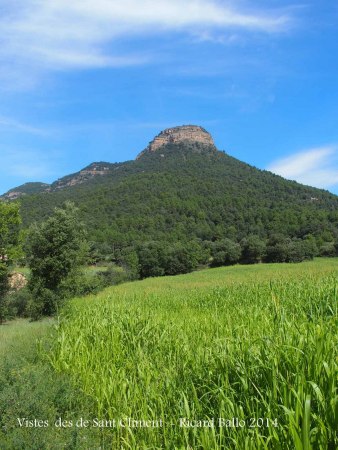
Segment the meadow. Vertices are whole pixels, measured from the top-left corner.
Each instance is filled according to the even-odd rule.
[[[46,357],[55,336],[55,319],[46,319],[36,322],[20,319],[6,323],[0,327],[0,450],[32,450],[97,449],[101,446],[102,440],[100,430],[86,430],[78,428],[65,428],[54,426],[55,422],[61,417],[65,420],[77,416],[84,416],[89,417],[92,404],[90,399],[71,382],[68,375],[55,372],[47,361]],[[48,421],[49,427],[31,426],[31,421]],[[18,419],[29,422],[20,428]]]
[[[56,327],[54,342],[46,357],[56,373],[67,374],[83,396],[90,399],[88,428],[100,430],[101,448],[124,449],[219,449],[255,450],[260,449],[287,450],[338,449],[337,430],[337,329],[337,284],[338,262],[335,258],[298,264],[265,264],[204,270],[176,277],[153,278],[112,287],[95,296],[71,300]]]

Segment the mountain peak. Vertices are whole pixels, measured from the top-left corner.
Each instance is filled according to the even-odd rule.
[[[156,152],[160,148],[165,145],[170,143],[193,142],[204,144],[210,146],[214,146],[214,142],[212,137],[205,129],[200,126],[192,125],[184,125],[171,128],[165,129],[154,138],[149,144],[147,148],[138,155],[136,159],[138,159],[144,154],[150,152]]]
[[[0,202],[2,200],[1,199],[8,200],[16,200],[20,197],[24,195],[28,195],[37,194],[46,190],[49,189],[50,185],[45,183],[39,182],[28,182],[24,184],[10,190],[4,194],[0,196]]]

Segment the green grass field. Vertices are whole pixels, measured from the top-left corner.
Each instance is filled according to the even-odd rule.
[[[283,264],[244,266],[206,270],[182,276],[152,279],[120,285],[106,290],[96,296],[73,300],[64,313],[49,360],[56,371],[70,376],[76,386],[91,399],[91,414],[104,422],[90,422],[89,427],[100,425],[106,448],[151,449],[279,449],[284,450],[337,449],[338,441],[335,433],[337,425],[337,287],[338,260],[328,259],[292,265]]]
[[[55,426],[55,422],[61,417],[65,420],[70,418],[83,416],[90,417],[92,401],[77,389],[71,381],[68,375],[55,372],[47,361],[46,356],[55,337],[55,320],[48,319],[38,322],[31,322],[22,319],[10,322],[0,327],[0,450],[34,450],[97,449],[105,445],[99,429],[86,430],[78,428],[64,428]],[[20,427],[18,419],[24,418],[30,421],[48,421],[49,427],[27,426]]]

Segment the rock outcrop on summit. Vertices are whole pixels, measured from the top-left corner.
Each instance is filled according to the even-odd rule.
[[[95,177],[104,176],[120,168],[123,163],[118,163],[114,164],[106,162],[94,162],[80,171],[61,178],[50,184],[35,182],[26,183],[13,189],[0,196],[0,200],[15,200],[24,196],[45,193],[52,193],[70,187],[86,183]],[[193,143],[202,144],[201,148],[203,149],[203,145],[210,147],[211,145],[216,150],[212,136],[206,130],[200,126],[192,125],[183,125],[166,129],[157,135],[149,144],[146,149],[141,152],[136,158],[137,161],[142,155],[155,152],[167,144]]]
[[[214,142],[212,136],[203,128],[199,126],[191,125],[184,125],[166,129],[154,138],[149,144],[147,148],[138,155],[136,159],[138,159],[146,153],[151,152],[156,152],[160,148],[165,145],[170,143],[195,142],[210,146],[214,146]]]

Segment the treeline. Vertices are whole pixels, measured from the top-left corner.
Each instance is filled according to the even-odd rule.
[[[314,236],[308,235],[302,239],[288,237],[282,234],[273,234],[266,240],[257,235],[249,235],[238,242],[228,238],[217,239],[213,241],[193,239],[173,242],[152,240],[129,245],[89,242],[86,229],[79,217],[79,211],[72,202],[66,202],[62,208],[55,208],[52,214],[43,222],[32,224],[28,230],[22,231],[18,203],[0,203],[0,324],[3,320],[16,316],[28,316],[36,319],[42,316],[55,315],[66,300],[77,295],[84,295],[97,292],[107,286],[118,284],[126,281],[160,276],[184,274],[203,267],[217,267],[238,264],[274,263],[281,262],[294,263],[312,259],[320,253]],[[19,264],[29,268],[28,282],[26,286],[18,290],[11,286],[10,280],[13,267]],[[325,243],[326,256],[338,256],[338,241]],[[105,269],[88,271],[84,268],[90,266],[104,266]]]
[[[74,202],[80,210],[80,217],[86,225],[89,240],[95,243],[97,247],[123,248],[132,247],[137,248],[144,243],[155,241],[172,245],[178,242],[198,241],[213,242],[228,239],[238,243],[250,235],[255,235],[266,242],[274,235],[282,235],[291,239],[305,239],[309,234],[315,238],[319,254],[332,254],[334,242],[338,240],[338,197],[325,191],[300,185],[265,171],[261,171],[214,149],[196,144],[169,144],[157,152],[146,154],[139,160],[113,165],[109,174],[95,178],[85,183],[60,190],[56,192],[24,196],[21,200],[21,208],[24,226],[47,219],[55,206],[60,206],[67,200]]]
[[[20,213],[18,204],[0,202],[0,320],[16,312],[36,317],[55,313],[64,300],[73,296],[96,292],[105,286],[142,278],[186,273],[201,267],[215,267],[236,264],[253,264],[263,262],[298,262],[311,259],[315,256],[338,256],[338,197],[326,191],[304,186],[250,166],[210,147],[193,144],[169,144],[157,152],[146,154],[136,161],[111,165],[110,172],[104,176],[95,177],[88,182],[53,192],[23,196],[20,200]],[[14,263],[28,266],[30,274],[27,287],[15,293],[9,284],[9,275]],[[84,271],[80,269],[84,265],[105,266],[104,270]]]
[[[113,253],[105,255],[105,261],[113,262],[124,267],[132,278],[142,278],[182,274],[190,272],[200,267],[212,267],[227,266],[237,264],[254,264],[263,262],[270,263],[294,263],[312,259],[319,254],[315,238],[310,235],[303,239],[292,239],[280,234],[270,236],[269,240],[262,240],[259,236],[251,235],[237,242],[227,238],[212,242],[208,241],[193,241],[170,243],[155,241],[150,241],[134,247],[127,247],[121,250],[115,248]],[[324,256],[338,256],[338,241],[330,247],[330,254]],[[92,262],[100,264],[95,246],[91,250]]]
[[[33,223],[29,229],[24,231],[20,229],[21,218],[19,211],[19,205],[15,203],[0,203],[0,324],[5,320],[18,316],[37,319],[43,316],[51,316],[57,313],[66,300],[77,295],[84,295],[96,292],[112,282],[111,278],[112,274],[88,274],[85,270],[88,260],[89,247],[87,241],[87,234],[83,223],[79,220],[78,209],[70,202],[66,202],[62,208],[55,208],[50,217],[39,224]],[[24,284],[18,287],[13,284],[13,269],[17,269],[18,265],[23,266],[29,274]],[[17,277],[21,272],[14,272]]]

